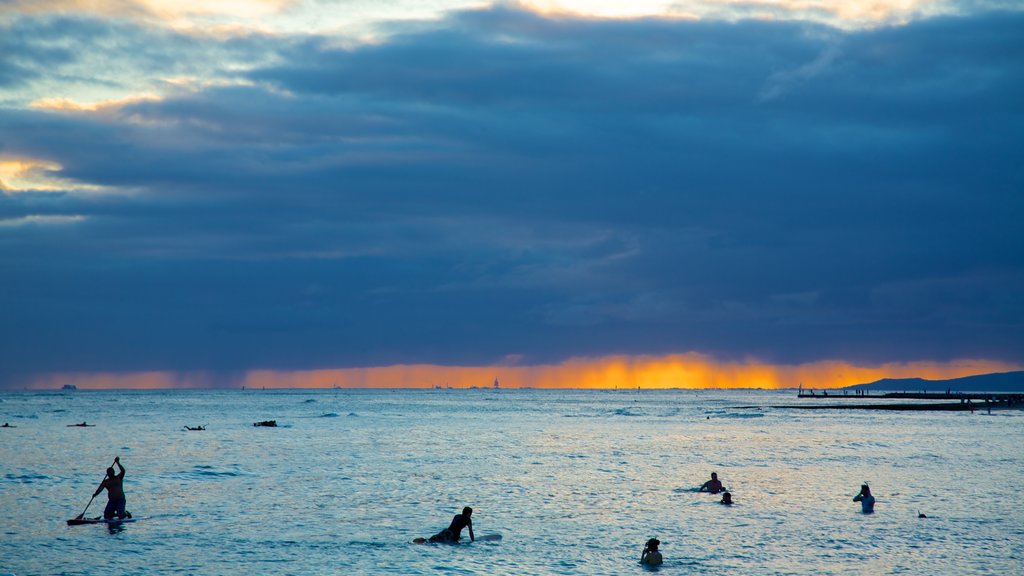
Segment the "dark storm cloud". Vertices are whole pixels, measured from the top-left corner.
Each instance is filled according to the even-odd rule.
[[[159,34],[148,44],[146,61],[174,60],[179,68],[213,69],[203,51],[225,51],[256,63],[236,81],[90,114],[0,110],[0,152],[59,162],[67,179],[113,188],[114,193],[7,194],[0,203],[0,220],[37,215],[80,215],[84,221],[67,224],[29,223],[0,227],[0,261],[15,280],[0,287],[6,318],[1,336],[8,374],[47,370],[307,368],[404,362],[481,363],[520,353],[529,362],[555,361],[569,356],[690,351],[790,362],[828,358],[875,361],[984,357],[1019,362],[1024,345],[1024,235],[1020,235],[1024,118],[1024,17],[1018,13],[994,13],[857,32],[786,22],[605,21],[543,18],[511,9],[460,12],[431,28],[395,34],[379,44],[340,49],[328,38],[250,38],[230,46],[212,38],[184,40]]]

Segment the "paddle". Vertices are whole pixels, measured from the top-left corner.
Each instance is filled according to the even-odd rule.
[[[75,520],[79,520],[83,519],[84,515],[88,509],[94,499],[96,495],[95,492],[90,499],[82,513],[75,517]],[[118,458],[115,458],[115,463],[117,462]],[[106,480],[106,474],[103,479]],[[101,484],[102,486],[102,481]]]
[[[75,517],[75,520],[81,520],[91,504],[96,495],[92,495],[94,496],[90,498],[89,502],[85,508],[82,513]]]

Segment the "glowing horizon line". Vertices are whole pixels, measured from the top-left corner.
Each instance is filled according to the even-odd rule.
[[[62,372],[36,375],[14,387],[35,390],[58,389],[67,383],[84,390],[197,389],[371,389],[492,388],[495,378],[504,389],[790,389],[803,388],[830,389],[873,382],[885,378],[920,378],[928,380],[942,380],[974,375],[1022,370],[1024,366],[1009,362],[980,359],[962,359],[942,362],[920,361],[857,365],[847,361],[827,360],[796,364],[769,364],[756,361],[719,361],[698,353],[660,356],[611,356],[596,358],[573,358],[557,364],[531,365],[444,366],[429,364],[402,364],[386,366],[307,370],[283,370],[263,369],[233,372],[196,371],[192,372],[156,371],[123,373],[101,372]]]

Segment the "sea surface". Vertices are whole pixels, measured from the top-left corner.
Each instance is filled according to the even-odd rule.
[[[480,574],[646,574],[636,562],[648,537],[662,540],[663,574],[1023,574],[1024,530],[1024,412],[1014,410],[991,413],[816,411],[768,408],[797,402],[794,391],[445,390],[361,390],[101,391],[0,393],[0,421],[17,427],[0,429],[0,572],[27,575]],[[66,520],[80,514],[115,456],[125,464],[128,508],[140,521],[119,526],[66,526]],[[475,535],[501,534],[502,541],[443,545],[411,545],[411,539],[437,533],[465,506],[473,506]],[[714,470],[734,495],[735,506],[720,506],[719,497],[695,492]],[[866,480],[877,498],[876,513],[864,516],[852,498]],[[102,513],[105,493],[89,506],[88,517]],[[253,422],[274,419],[278,428],[253,427]],[[207,431],[185,432],[184,426],[206,425]],[[67,427],[85,420],[96,427]]]

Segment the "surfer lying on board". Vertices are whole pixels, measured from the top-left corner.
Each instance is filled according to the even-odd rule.
[[[724,490],[722,483],[718,480],[717,473],[712,472],[711,475],[711,480],[707,481],[699,488],[698,492],[708,492],[712,494],[716,494]]]
[[[123,479],[126,471],[119,461],[119,457],[115,457],[114,464],[120,469],[119,473],[115,474],[113,466],[107,468],[107,476],[101,483],[92,497],[98,496],[105,488],[109,498],[103,515],[104,519],[112,519],[115,515],[120,519],[132,516],[125,511],[126,499],[123,489]]]
[[[852,499],[856,502],[861,502],[862,506],[862,513],[868,514],[873,513],[874,509],[875,499],[871,493],[868,484],[863,484],[861,488],[861,492]]]
[[[659,539],[651,538],[646,542],[640,561],[641,565],[652,566],[662,565],[663,561],[662,555],[658,550],[660,543]]]
[[[420,538],[413,541],[417,543],[446,543],[453,544],[458,543],[461,537],[461,532],[463,528],[468,528],[469,535],[471,541],[475,541],[471,517],[473,510],[469,506],[463,508],[462,513],[454,516],[450,526],[439,533],[425,540]]]

